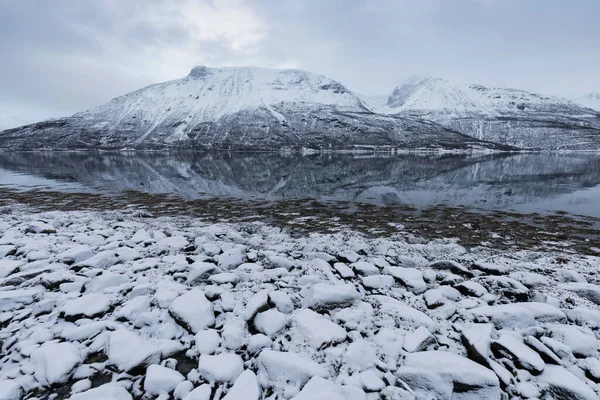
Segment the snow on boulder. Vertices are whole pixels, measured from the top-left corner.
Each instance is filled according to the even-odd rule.
[[[95,277],[90,281],[86,283],[84,287],[86,293],[98,293],[102,292],[107,289],[119,286],[129,282],[129,278],[123,274],[110,271],[105,271],[100,275]]]
[[[15,380],[0,380],[0,400],[21,400],[24,394],[22,386]]]
[[[95,254],[88,245],[76,245],[57,255],[57,260],[68,265],[80,262],[90,258]]]
[[[268,298],[269,302],[275,306],[278,311],[285,314],[289,314],[294,310],[294,306],[293,302],[288,294],[282,291],[273,291],[268,294]]]
[[[63,305],[62,310],[65,320],[70,321],[74,321],[83,318],[95,318],[104,315],[110,308],[110,298],[108,295],[97,293],[93,293],[69,300]]]
[[[43,293],[43,289],[39,288],[33,289],[20,289],[14,290],[0,291],[0,311],[9,311],[19,307],[21,305],[28,305],[32,303]]]
[[[299,387],[305,384],[313,377],[316,376],[325,378],[329,377],[327,370],[322,366],[305,355],[289,352],[282,352],[265,349],[258,355],[257,362],[259,373],[259,380],[262,387],[270,387],[285,388],[290,384]]]
[[[490,354],[491,338],[495,327],[491,324],[481,324],[471,323],[461,326],[461,339],[467,350],[468,357],[473,360],[483,365],[487,365]]]
[[[346,265],[345,263],[337,262],[338,263],[334,263],[333,267],[338,273],[342,278],[347,279],[353,278],[356,276],[353,270]]]
[[[4,278],[8,276],[17,270],[23,263],[22,261],[14,260],[12,260],[0,259],[0,278]]]
[[[295,314],[294,319],[295,324],[299,331],[308,341],[312,346],[318,349],[322,348],[323,346],[341,342],[345,340],[347,336],[346,330],[328,319],[313,311],[308,309],[303,309]]]
[[[77,346],[71,343],[65,343],[47,342],[32,352],[31,356],[31,360],[35,367],[34,378],[44,386],[50,386],[67,382],[77,366],[83,361],[82,356]]]
[[[216,265],[211,263],[205,262],[195,262],[189,266],[189,273],[187,279],[187,283],[191,285],[197,285],[208,280],[212,275],[218,274],[224,272]]]
[[[522,338],[510,333],[505,333],[496,341],[492,342],[492,349],[495,353],[510,359],[514,362],[517,367],[527,370],[533,374],[538,375],[545,369],[545,363],[539,354],[525,344],[523,342]]]
[[[572,291],[581,297],[588,300],[596,305],[600,305],[600,285],[578,282],[574,282],[572,283],[568,283],[562,286],[567,290]]]
[[[387,296],[376,295],[370,297],[379,307],[379,311],[394,318],[399,325],[400,326],[415,326],[413,327],[423,326],[431,331],[435,329],[436,324],[432,319],[422,312],[402,303],[398,300]]]
[[[204,384],[194,389],[188,394],[182,399],[184,400],[211,400],[212,396],[212,390],[211,386],[207,384]]]
[[[411,291],[418,294],[423,292],[428,288],[423,278],[423,272],[415,268],[395,267],[385,267],[384,272],[392,276]]]
[[[198,364],[198,370],[203,377],[210,382],[234,382],[243,371],[243,360],[239,355],[232,353],[221,353],[217,355],[208,355],[204,354],[200,356]]]
[[[283,268],[289,270],[294,266],[294,265],[293,261],[281,256],[270,256],[269,258],[268,256],[268,261],[267,265],[272,268]]]
[[[245,262],[245,251],[240,248],[233,248],[223,253],[218,256],[218,265],[221,269],[226,270],[231,270],[237,267]]]
[[[373,275],[362,278],[362,283],[365,288],[377,290],[394,287],[395,280],[392,276],[384,275]]]
[[[550,304],[538,302],[523,302],[521,303],[514,303],[518,305],[518,306],[526,308],[533,313],[534,319],[539,322],[544,323],[567,323],[567,318],[565,313],[556,307]]]
[[[491,275],[505,275],[511,272],[511,268],[504,265],[494,264],[486,262],[477,261],[472,264],[471,268],[478,270],[486,274]]]
[[[226,322],[223,326],[221,333],[224,341],[225,347],[231,350],[237,350],[246,344],[248,332],[248,327],[247,323],[244,319],[240,318],[232,318]]]
[[[350,265],[356,273],[356,274],[364,276],[379,275],[380,273],[379,268],[378,268],[374,265],[371,263],[364,261],[358,261]]]
[[[272,337],[279,332],[287,325],[287,320],[286,315],[275,309],[270,309],[262,313],[258,313],[254,319],[254,325],[257,330],[262,333],[268,336]]]
[[[114,265],[119,261],[114,251],[107,250],[96,254],[91,257],[78,262],[72,266],[81,268],[85,267],[92,268],[106,269]]]
[[[436,343],[436,339],[435,338],[428,329],[423,326],[421,326],[414,331],[406,335],[403,346],[404,350],[410,353],[422,351],[426,349],[429,346]]]
[[[486,289],[480,284],[476,282],[472,281],[465,281],[454,286],[461,294],[468,296],[481,297],[488,293]]]
[[[600,347],[600,343],[593,332],[587,329],[571,325],[562,325],[555,324],[547,326],[552,338],[565,345],[570,348],[574,355],[580,357],[588,357],[597,355],[597,353]]]
[[[260,397],[260,387],[258,383],[257,377],[253,371],[249,370],[244,370],[235,381],[233,386],[222,400],[258,400]]]
[[[150,311],[151,307],[150,297],[145,295],[140,295],[133,298],[129,300],[117,311],[112,314],[119,319],[126,319],[134,323],[134,325],[141,325],[144,319],[139,316],[144,312]]]
[[[84,392],[73,395],[69,400],[132,400],[132,396],[129,394],[125,388],[114,383],[108,383],[103,385],[96,388],[91,389]]]
[[[148,340],[131,331],[123,329],[120,329],[110,333],[106,353],[108,358],[107,363],[115,367],[120,371],[130,372],[139,370],[145,368],[149,365],[158,363],[160,360],[160,350],[152,343]]]
[[[339,387],[332,382],[319,376],[315,376],[309,380],[309,381],[302,389],[299,394],[292,398],[292,400],[348,400]]]
[[[577,306],[569,310],[565,310],[569,320],[570,321],[583,326],[587,325],[593,329],[600,329],[600,311],[581,306]]]
[[[29,233],[46,234],[56,233],[56,228],[52,225],[48,223],[41,221],[34,221],[30,223],[28,227],[25,231]]]
[[[450,260],[443,260],[437,261],[429,264],[429,268],[435,270],[444,270],[449,271],[455,274],[470,278],[474,276],[474,274],[466,268],[458,263],[454,261]]]
[[[559,400],[597,400],[598,396],[594,391],[576,376],[562,366],[548,365],[539,378],[539,383],[545,396],[544,398]]]
[[[310,287],[305,293],[303,300],[303,306],[318,311],[325,311],[337,308],[343,308],[352,306],[355,302],[359,300],[360,296],[358,292],[352,284],[337,284],[317,283]]]
[[[221,341],[218,331],[211,329],[206,329],[198,332],[195,336],[195,347],[199,354],[213,354],[217,349]]]
[[[269,307],[269,290],[263,290],[253,295],[253,296],[248,299],[245,306],[244,317],[246,321],[252,320],[259,312],[266,311]]]
[[[338,253],[337,256],[338,259],[343,262],[353,263],[359,260],[360,257],[359,254],[354,251],[350,250],[346,250],[348,251],[343,251]]]
[[[197,333],[204,329],[215,324],[215,319],[212,305],[205,295],[203,291],[199,289],[193,289],[174,299],[169,306],[169,312],[174,319],[187,330],[193,333]]]
[[[175,250],[179,250],[183,249],[188,245],[188,241],[185,237],[181,236],[172,236],[159,240],[156,244],[157,248],[162,251]]]
[[[156,396],[171,394],[179,384],[185,380],[184,376],[177,371],[163,366],[154,364],[149,366],[147,369],[144,384],[144,390],[147,395]]]
[[[409,354],[406,358],[403,366],[397,370],[397,376],[409,386],[416,394],[418,398],[432,398],[448,400],[455,399],[469,400],[484,399],[488,400],[501,399],[502,395],[499,385],[499,380],[495,373],[475,362],[456,354],[442,351],[428,351]]]
[[[480,322],[485,322],[490,321],[499,328],[524,328],[537,325],[536,324],[533,313],[527,309],[513,304],[501,304],[503,305],[485,306],[477,307],[466,311],[467,314],[472,316]]]

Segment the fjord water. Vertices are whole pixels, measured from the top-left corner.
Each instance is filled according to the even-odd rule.
[[[600,217],[600,153],[536,153],[469,155],[366,155],[332,154],[303,156],[266,153],[93,153],[25,152],[21,153],[0,153],[0,188],[22,191],[97,192],[109,195],[130,190],[153,194],[166,194],[185,199],[194,199],[214,197],[253,200],[313,199],[323,201],[361,202],[385,205],[404,205],[419,209],[438,205],[461,206],[486,210],[513,210],[523,212],[546,212],[563,211],[574,214]]]

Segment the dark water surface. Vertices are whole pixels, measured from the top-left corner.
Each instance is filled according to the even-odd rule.
[[[471,155],[426,155],[364,156],[338,154],[305,156],[268,153],[212,153],[39,153],[24,153],[0,153],[0,188],[23,191],[46,190],[65,192],[101,193],[111,195],[126,191],[172,195],[182,199],[223,198],[272,201],[302,199],[367,203],[381,205],[401,205],[420,209],[443,205],[492,210],[527,212],[554,212],[559,211],[600,218],[600,153],[550,153]]]

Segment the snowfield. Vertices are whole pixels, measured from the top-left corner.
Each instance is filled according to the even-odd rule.
[[[62,398],[77,400],[116,399],[238,400],[279,399],[399,400],[552,399],[599,399],[600,386],[600,258],[568,252],[536,250],[500,251],[481,246],[467,250],[452,239],[431,241],[367,237],[352,231],[298,237],[263,223],[224,223],[211,225],[188,217],[139,218],[131,211],[101,213],[81,211],[37,213],[21,208],[2,208],[0,218],[0,400]]]

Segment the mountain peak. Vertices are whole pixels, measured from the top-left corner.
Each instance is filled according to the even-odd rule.
[[[188,76],[188,77],[193,78],[203,78],[205,77],[211,73],[211,69],[209,67],[203,66],[196,66],[191,69],[191,70]]]
[[[402,107],[406,102],[409,99],[423,88],[428,86],[431,87],[450,83],[447,81],[438,77],[423,75],[415,75],[408,78],[401,84],[397,86],[389,97],[387,102],[387,106],[394,108]]]

